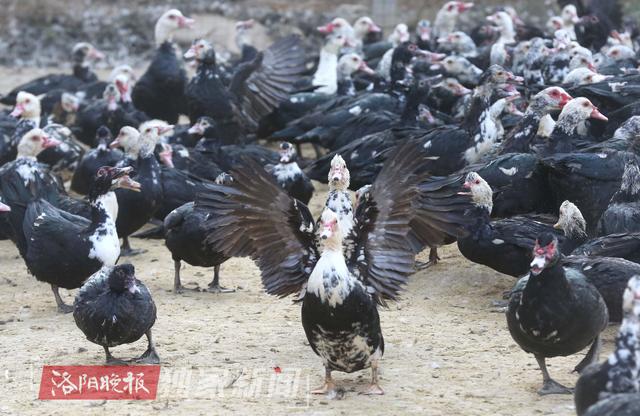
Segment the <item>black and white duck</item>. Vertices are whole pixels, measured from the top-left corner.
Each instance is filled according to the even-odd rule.
[[[180,272],[182,261],[194,266],[214,268],[214,278],[209,284],[205,291],[216,293],[234,292],[235,290],[222,287],[219,283],[220,265],[230,258],[211,248],[205,243],[206,233],[205,223],[209,218],[209,212],[205,209],[195,206],[193,202],[189,202],[172,211],[164,220],[164,232],[165,244],[171,253],[174,261],[174,268],[175,272],[173,289],[175,293],[181,293],[185,290],[199,290],[198,288],[192,289],[185,288],[181,282]],[[221,174],[216,183],[227,185],[232,182],[231,175]]]
[[[73,69],[73,74],[51,74],[38,78],[16,87],[10,92],[1,98],[0,102],[7,105],[15,105],[18,93],[22,91],[28,92],[37,96],[48,92],[55,89],[71,92],[74,92],[86,84],[96,81],[97,77],[92,71],[90,65],[92,61],[99,60],[104,58],[104,54],[98,50],[92,45],[86,42],[81,42],[74,45],[72,49]]]
[[[101,166],[115,166],[118,162],[124,158],[124,154],[118,149],[110,149],[108,146],[113,138],[111,132],[107,126],[102,126],[97,129],[95,141],[97,144],[96,148],[87,151],[80,161],[73,175],[70,187],[75,192],[82,195],[88,194],[96,172]]]
[[[135,85],[132,91],[132,97],[135,107],[143,111],[151,117],[161,119],[173,124],[177,123],[179,115],[186,113],[186,105],[184,95],[187,78],[185,70],[177,55],[176,46],[172,41],[174,35],[176,31],[189,28],[193,25],[194,20],[183,15],[179,10],[171,9],[163,14],[155,24],[155,39],[157,50],[152,61],[146,71]]]
[[[130,264],[104,266],[87,280],[77,293],[73,307],[73,315],[77,326],[84,334],[88,340],[103,347],[105,351],[107,364],[126,365],[127,362],[113,357],[109,348],[120,345],[133,343],[146,334],[148,342],[147,350],[138,358],[133,360],[138,363],[151,364],[159,364],[160,360],[155,348],[151,330],[156,320],[156,307],[149,290],[142,281],[136,278],[134,266]]]
[[[534,355],[542,372],[544,384],[537,394],[571,394],[571,390],[555,381],[549,375],[546,364],[546,359],[558,356],[568,356],[577,353],[590,345],[589,351],[582,361],[575,367],[580,372],[588,365],[597,360],[601,333],[607,327],[608,317],[606,304],[595,287],[577,270],[563,267],[560,261],[561,256],[558,246],[558,240],[553,234],[543,233],[536,239],[530,273],[518,281],[512,293],[506,315],[508,327],[512,337],[524,351]]]
[[[320,394],[335,394],[336,386],[331,376],[332,371],[352,372],[372,367],[372,379],[367,394],[383,394],[378,377],[379,363],[385,349],[376,304],[387,299],[393,300],[413,269],[415,255],[408,240],[411,218],[415,215],[411,202],[418,192],[417,185],[424,177],[418,173],[423,159],[417,156],[415,147],[400,149],[392,155],[365,198],[360,199],[351,233],[343,234],[342,222],[336,212],[326,206],[321,216],[318,233],[324,247],[321,256],[319,244],[315,237],[313,220],[306,206],[287,195],[271,177],[254,164],[252,169],[232,170],[234,181],[230,186],[212,188],[211,192],[200,195],[197,204],[211,211],[212,215],[206,223],[208,243],[228,255],[251,255],[261,269],[263,283],[268,293],[279,296],[297,294],[302,301],[302,324],[312,349],[320,356],[325,367],[325,384],[312,392]],[[440,217],[435,209],[431,213]]]
[[[458,247],[463,256],[472,261],[490,267],[499,272],[516,277],[522,276],[529,268],[531,248],[537,236],[545,232],[554,235],[560,242],[557,248],[559,252],[570,253],[577,245],[585,240],[586,236],[585,230],[586,226],[584,219],[577,207],[567,200],[561,208],[559,219],[555,225],[539,221],[544,218],[520,216],[492,221],[490,215],[493,206],[491,186],[475,172],[470,172],[466,177],[464,186],[473,201],[474,206],[466,215],[477,219],[469,228],[469,236],[458,240]]]
[[[73,309],[64,303],[58,292],[59,287],[70,289],[78,288],[94,273],[104,265],[114,265],[120,256],[120,249],[115,220],[118,216],[118,203],[114,191],[117,187],[140,192],[140,184],[130,179],[128,175],[133,168],[122,168],[102,167],[97,173],[89,198],[91,205],[91,220],[62,211],[41,198],[27,205],[23,227],[24,237],[27,245],[24,257],[27,268],[37,279],[51,285],[59,311],[67,313]]]
[[[625,165],[620,188],[612,197],[608,207],[603,213],[598,223],[597,232],[599,236],[618,233],[628,233],[640,231],[640,171],[636,159],[629,159]]]
[[[314,191],[314,187],[310,180],[300,168],[297,161],[298,156],[294,146],[287,142],[282,142],[279,150],[280,158],[280,162],[272,166],[267,165],[267,169],[276,179],[279,185],[292,197],[297,199],[306,205],[309,203]]]
[[[19,120],[11,132],[9,141],[5,140],[0,142],[0,165],[15,159],[18,144],[24,135],[32,129],[40,127],[41,123],[41,109],[40,100],[33,94],[22,91],[18,93],[15,106],[10,115]]]
[[[596,363],[586,368],[576,383],[574,398],[577,416],[582,416],[594,404],[613,395],[631,393],[640,393],[640,341],[638,337],[640,330],[640,276],[636,275],[629,279],[621,299],[624,316],[615,343],[615,349],[604,363]]]
[[[116,225],[118,234],[123,240],[121,255],[126,256],[138,254],[142,251],[130,249],[129,236],[147,223],[159,207],[162,199],[162,184],[160,180],[160,166],[154,154],[154,149],[157,143],[159,133],[163,133],[163,128],[158,125],[148,125],[140,132],[131,126],[126,126],[121,129],[119,134],[109,146],[113,148],[119,146],[124,149],[125,157],[116,166],[121,167],[132,166],[135,171],[134,179],[141,184],[141,192],[133,193],[125,191],[116,191],[120,213],[117,218]]]

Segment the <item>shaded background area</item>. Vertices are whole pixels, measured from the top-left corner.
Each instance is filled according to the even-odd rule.
[[[88,41],[109,54],[109,59],[104,66],[125,62],[135,65],[148,59],[153,47],[153,27],[156,19],[168,8],[175,7],[199,20],[195,30],[180,40],[186,45],[195,36],[203,36],[213,41],[217,48],[233,48],[233,22],[239,19],[254,18],[262,24],[255,37],[259,46],[270,38],[297,31],[307,34],[313,33],[315,27],[338,15],[350,20],[366,14],[387,29],[400,22],[404,22],[412,26],[421,18],[433,19],[437,10],[446,0],[365,0],[348,3],[337,0],[235,0],[223,1],[197,0],[186,2],[181,1],[121,0],[0,0],[3,9],[0,15],[0,65],[15,66],[66,66],[71,45],[79,41]],[[542,26],[549,16],[558,12],[555,0],[477,0],[475,8],[461,18],[461,27],[484,16],[498,5],[509,4],[515,6],[525,20]],[[640,0],[619,0],[625,9],[627,18],[640,16]]]

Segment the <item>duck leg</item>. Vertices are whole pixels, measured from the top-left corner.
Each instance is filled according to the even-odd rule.
[[[598,361],[599,352],[600,348],[600,335],[594,341],[591,346],[586,355],[574,369],[574,371],[580,373],[588,366],[593,363]]]
[[[383,389],[379,385],[378,369],[379,369],[379,360],[373,360],[371,364],[371,368],[372,378],[371,383],[367,389],[361,394],[372,395],[383,395],[384,393]]]
[[[325,380],[324,385],[317,389],[311,391],[312,394],[333,394],[336,390],[336,386],[332,378],[331,374],[331,370],[325,366]]]
[[[113,357],[110,352],[108,347],[107,346],[103,346],[106,356],[106,364],[109,365],[129,365],[126,361]]]
[[[557,394],[572,394],[572,390],[562,385],[551,378],[548,372],[546,365],[545,358],[535,355],[536,359],[541,370],[543,375],[543,386],[538,392],[539,395]]]
[[[439,256],[438,257],[437,247],[431,247],[430,250],[429,256],[429,260],[427,263],[416,261],[415,266],[416,270],[423,270],[435,265],[441,260]]]
[[[155,348],[155,344],[153,341],[151,329],[149,329],[145,334],[148,340],[148,349],[138,358],[134,360],[138,363],[149,364],[160,364],[160,359],[157,353]]]
[[[73,312],[73,306],[65,303],[64,302],[61,297],[59,293],[59,289],[58,286],[52,284],[51,286],[59,312],[62,313],[68,313]]]
[[[190,291],[199,291],[199,288],[185,288],[181,283],[180,273],[181,267],[181,260],[174,260],[174,284],[173,289],[174,293],[179,294],[183,293],[185,290]]]
[[[121,257],[126,257],[135,256],[146,252],[146,250],[142,249],[132,249],[129,242],[128,236],[123,236],[123,243],[121,247]]]
[[[214,265],[214,277],[211,283],[209,283],[208,287],[205,291],[213,293],[228,293],[235,292],[235,289],[231,289],[225,288],[219,285],[219,277],[220,265],[216,265],[215,267]]]

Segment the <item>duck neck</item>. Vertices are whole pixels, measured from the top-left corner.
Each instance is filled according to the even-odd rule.
[[[535,276],[530,273],[525,290],[524,296],[538,291],[543,288],[559,295],[569,295],[570,289],[565,273],[565,271],[560,262],[560,259],[557,259],[554,264],[547,267],[539,274]]]
[[[105,194],[100,195],[91,200],[91,204],[92,228],[96,228],[101,225],[107,223],[112,223],[115,228],[115,220],[117,219],[118,211],[118,205],[116,196],[114,192],[110,191]]]
[[[562,112],[559,117],[554,129],[554,131],[557,129],[564,133],[568,135],[576,135],[578,127],[584,119],[581,115],[576,112]]]
[[[317,86],[324,86],[319,90],[328,90],[323,92],[330,94],[334,94],[337,87],[337,69],[338,59],[337,54],[323,48],[320,53],[320,57],[318,67],[313,77],[312,85]]]
[[[173,30],[169,28],[159,20],[156,24],[154,34],[155,38],[156,46],[159,46],[166,42],[172,42],[173,34]]]
[[[336,230],[332,236],[323,242],[324,249],[323,254],[335,254],[337,253],[342,254],[342,236],[340,231]]]
[[[614,351],[608,358],[609,369],[607,373],[608,379],[605,387],[607,392],[616,394],[621,393],[636,393],[640,391],[640,347],[638,338],[640,323],[637,316],[633,314],[627,314],[623,319],[620,329],[615,341],[616,346]]]

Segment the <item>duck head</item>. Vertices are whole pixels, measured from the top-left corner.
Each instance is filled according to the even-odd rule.
[[[320,227],[320,237],[326,249],[340,251],[342,250],[342,237],[337,214],[332,210],[328,208],[325,208],[321,216]]]
[[[351,29],[352,31],[352,27],[345,19],[340,17],[336,17],[330,22],[324,25],[317,28],[318,31],[323,34],[347,34]]]
[[[110,148],[115,148],[119,147],[122,148],[127,156],[132,158],[136,158],[138,153],[139,148],[139,144],[140,132],[133,127],[129,126],[125,126],[120,129],[119,134],[115,138],[109,145]]]
[[[215,122],[211,117],[203,116],[197,119],[197,122],[188,129],[188,133],[200,136],[205,136],[207,130],[215,128]]]
[[[554,234],[546,232],[541,234],[536,240],[533,250],[533,259],[530,265],[531,275],[536,276],[540,274],[545,269],[551,267],[557,263],[560,257],[560,252],[558,246],[558,240]]]
[[[564,200],[559,209],[559,217],[557,222],[552,226],[556,229],[561,229],[567,237],[573,238],[586,236],[586,221],[578,207],[570,201]]]
[[[329,172],[328,179],[330,189],[346,190],[349,186],[350,182],[350,174],[345,162],[343,158],[339,155],[335,155],[331,162],[331,167]]]
[[[476,172],[469,172],[467,175],[463,184],[464,191],[458,193],[461,195],[469,195],[471,198],[475,206],[480,207],[488,211],[489,215],[491,213],[493,205],[493,191],[487,182]]]
[[[137,80],[137,76],[133,69],[130,65],[122,64],[124,65],[119,65],[114,68],[110,74],[109,79],[112,83],[116,78],[117,76],[122,74],[128,77],[129,81],[133,84]]]
[[[17,149],[18,157],[35,157],[47,148],[54,147],[60,144],[60,141],[51,137],[41,129],[37,128],[29,131],[21,138]]]
[[[388,37],[388,41],[393,45],[396,46],[401,43],[406,42],[410,40],[410,35],[408,27],[405,23],[397,24],[392,32]]]
[[[117,110],[118,106],[118,102],[120,101],[121,97],[119,90],[115,83],[109,83],[105,88],[103,94],[103,98],[106,102],[108,111],[113,111]]]
[[[80,98],[73,94],[65,92],[61,95],[60,102],[61,108],[67,113],[75,113],[78,111],[80,104]]]
[[[573,97],[566,92],[562,87],[549,87],[534,95],[528,107],[540,112],[540,113],[545,114],[551,111],[562,109]]]
[[[194,59],[198,62],[206,62],[210,63],[215,64],[216,60],[215,52],[211,43],[204,39],[195,39],[190,48],[184,55],[184,59]]]
[[[416,27],[416,34],[417,36],[420,40],[425,42],[430,40],[431,36],[431,25],[430,21],[426,19],[421,19],[418,23]]]
[[[354,73],[358,71],[371,75],[375,73],[360,56],[354,53],[344,54],[339,60],[338,63],[338,70],[343,77],[350,77]]]
[[[170,168],[174,168],[173,159],[173,150],[170,144],[164,143],[160,143],[161,150],[158,154],[159,160],[166,166]]]
[[[159,45],[166,41],[171,40],[175,32],[178,30],[191,28],[196,20],[184,16],[178,9],[171,9],[164,13],[158,20],[155,27],[155,34],[156,44]]]
[[[121,101],[125,103],[132,102],[131,93],[131,80],[125,73],[120,73],[114,79],[113,83],[118,91]]]
[[[370,17],[366,16],[362,16],[356,20],[353,26],[355,33],[356,37],[360,39],[364,38],[367,34],[372,33],[377,33],[381,32],[381,28],[377,25],[374,22]]]
[[[462,96],[470,94],[471,90],[462,85],[456,78],[446,78],[441,81],[433,86],[433,88],[441,88],[446,90],[452,94],[456,96]]]
[[[139,293],[140,291],[136,283],[135,270],[134,266],[131,264],[124,264],[122,265],[113,266],[109,274],[108,280],[108,284],[111,291],[121,294],[127,292],[131,294]]]
[[[279,147],[280,163],[285,164],[296,162],[297,158],[297,153],[295,147],[291,143],[287,142],[282,142]]]
[[[40,99],[34,95],[30,93],[24,91],[20,91],[17,95],[16,100],[16,104],[13,110],[10,114],[12,117],[24,119],[32,119],[36,120],[40,118],[41,110]]]
[[[80,42],[76,43],[72,49],[72,55],[74,62],[79,63],[83,63],[89,60],[93,61],[97,61],[105,58],[105,55],[91,44],[87,42]]]
[[[560,16],[564,27],[571,27],[580,21],[578,15],[576,6],[572,4],[567,4],[563,9]]]
[[[129,175],[134,173],[132,167],[119,168],[115,167],[105,166],[98,169],[95,175],[94,181],[88,196],[90,201],[96,201],[102,196],[116,189],[128,189],[139,193],[141,189],[141,184],[131,179]]]
[[[230,174],[223,172],[222,171],[215,179],[215,183],[219,185],[229,185],[233,183],[233,178]]]

